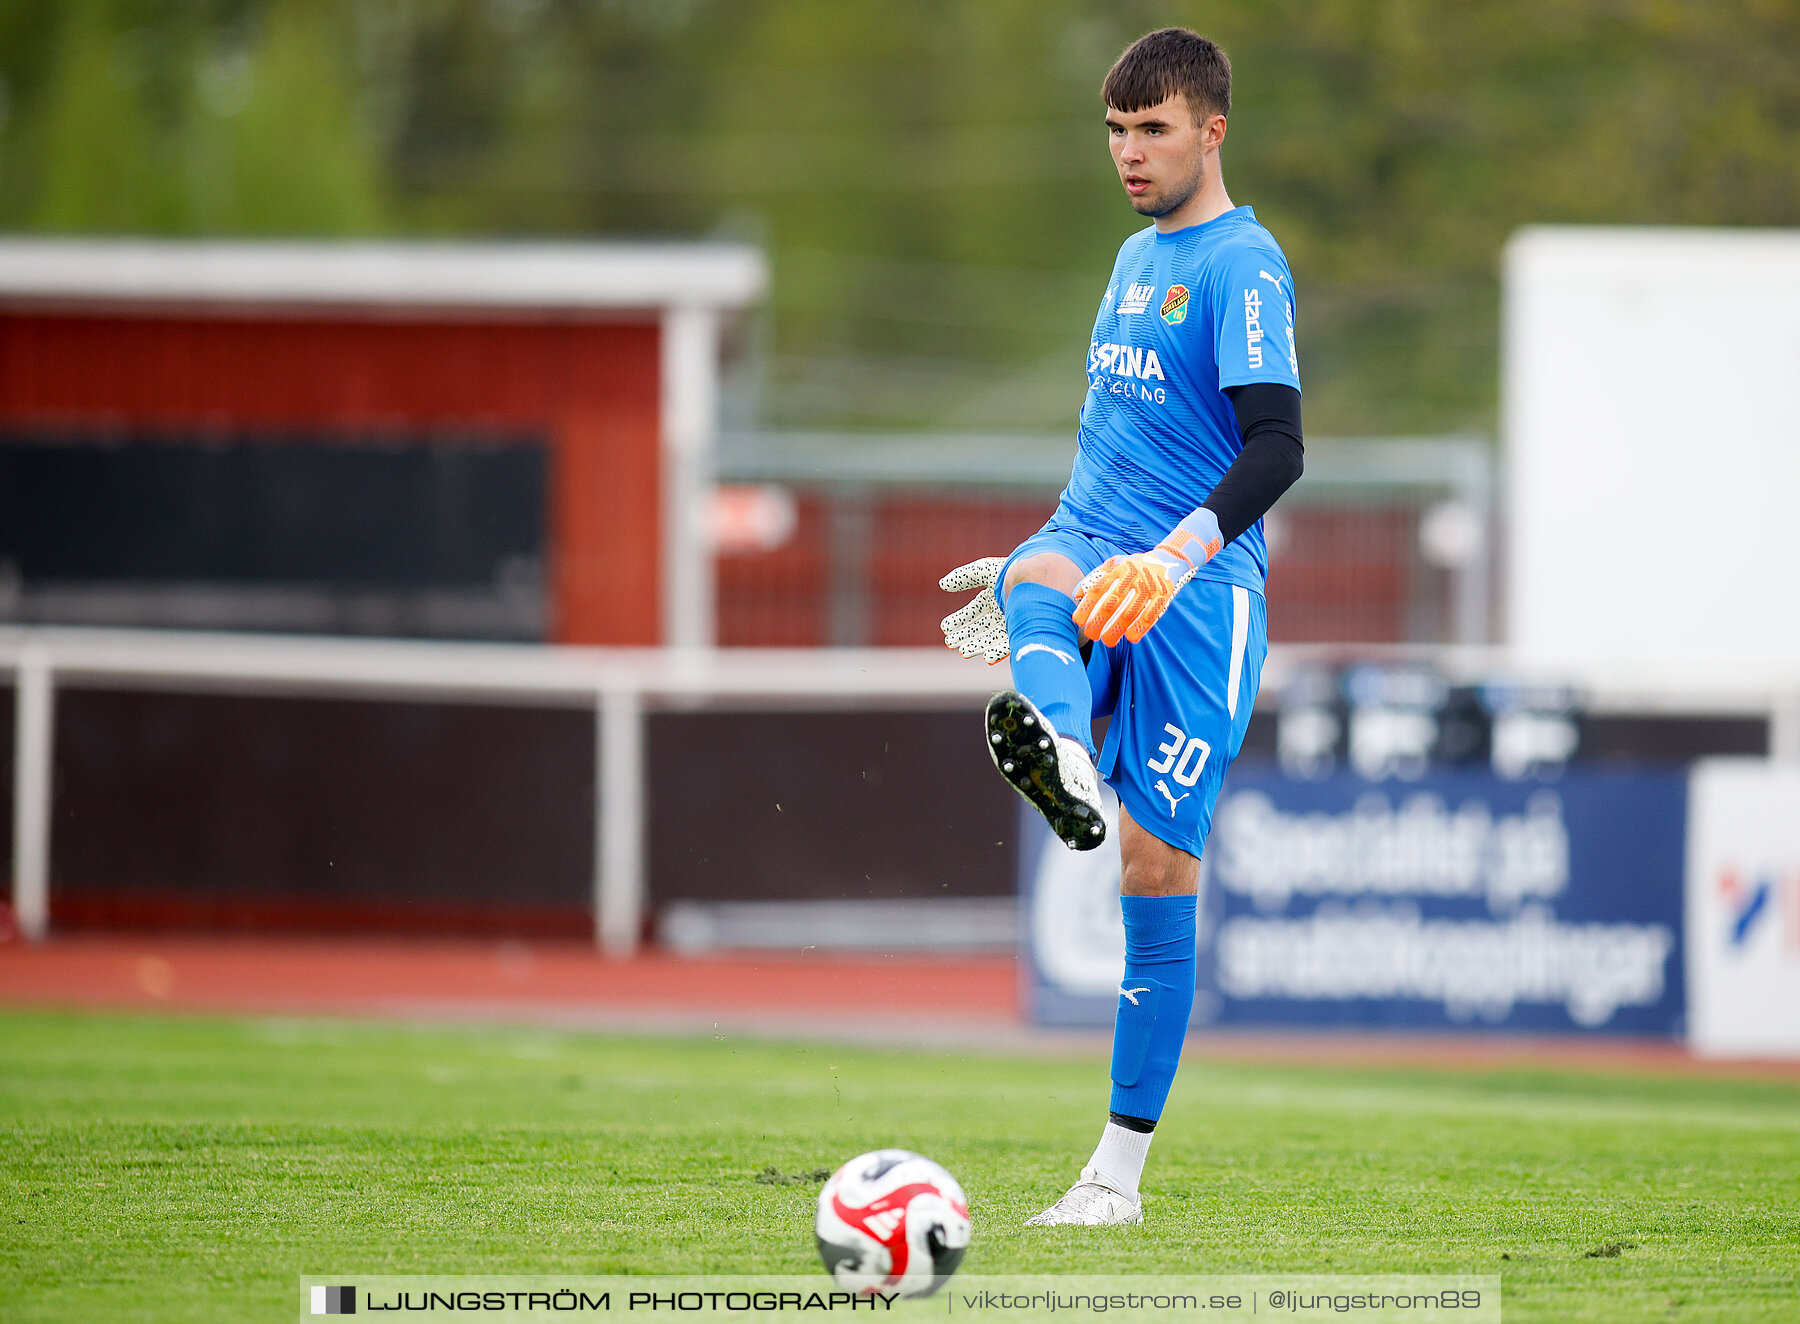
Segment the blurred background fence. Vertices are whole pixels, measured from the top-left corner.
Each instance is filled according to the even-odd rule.
[[[934,587],[943,571],[977,557],[1008,553],[1046,520],[1068,475],[1073,450],[1066,439],[976,435],[884,436],[764,433],[724,437],[720,470],[727,481],[762,483],[727,507],[722,531],[731,534],[730,509],[760,506],[768,512],[720,562],[720,642],[729,645],[929,645],[940,641],[938,622],[956,602]],[[1491,638],[1494,508],[1491,448],[1476,438],[1410,438],[1380,441],[1310,439],[1307,479],[1269,520],[1271,639],[1277,642],[1479,643]]]

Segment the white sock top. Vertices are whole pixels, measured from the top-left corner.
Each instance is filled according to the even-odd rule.
[[[1135,1201],[1139,1199],[1138,1186],[1154,1133],[1133,1131],[1109,1120],[1093,1156],[1081,1173],[1081,1180],[1098,1182],[1113,1189]]]

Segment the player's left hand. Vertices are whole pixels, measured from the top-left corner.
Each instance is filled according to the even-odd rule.
[[[1006,621],[993,589],[1006,557],[987,557],[958,567],[941,577],[939,587],[949,592],[977,589],[976,597],[940,622],[946,645],[965,658],[981,657],[992,666],[1004,660],[1011,653]]]
[[[1125,639],[1137,644],[1163,614],[1179,589],[1194,573],[1194,566],[1183,557],[1158,549],[1128,557],[1113,556],[1083,579],[1076,589],[1073,618],[1085,637],[1111,647]]]
[[[1112,648],[1123,639],[1137,644],[1166,611],[1177,591],[1193,577],[1199,567],[1219,551],[1222,544],[1213,512],[1202,507],[1175,529],[1154,549],[1134,556],[1110,558],[1077,584],[1073,618],[1085,637]]]

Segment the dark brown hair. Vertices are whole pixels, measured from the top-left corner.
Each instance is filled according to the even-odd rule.
[[[1150,32],[1133,43],[1117,60],[1102,83],[1102,99],[1108,108],[1131,113],[1151,107],[1178,93],[1184,96],[1197,121],[1210,114],[1230,114],[1231,70],[1227,55],[1217,44],[1185,28],[1173,27]]]

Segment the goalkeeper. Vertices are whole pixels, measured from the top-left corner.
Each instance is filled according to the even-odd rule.
[[[1073,474],[1050,521],[1007,558],[975,563],[945,576],[945,588],[980,588],[976,600],[944,622],[950,646],[997,662],[1010,650],[1014,689],[996,695],[987,708],[986,740],[997,767],[1071,848],[1093,849],[1105,842],[1098,776],[1118,791],[1126,959],[1115,1027],[1110,1114],[1099,1146],[1073,1189],[1031,1223],[1118,1224],[1142,1221],[1138,1184],[1151,1139],[1174,1077],[1194,994],[1198,865],[1225,769],[1244,740],[1266,652],[1264,513],[1302,471],[1302,440],[1292,284],[1283,252],[1248,207],[1234,207],[1222,180],[1219,157],[1230,106],[1230,64],[1217,45],[1184,29],[1162,29],[1133,43],[1108,74],[1102,89],[1113,158],[1132,208],[1155,222],[1123,243],[1094,324]],[[1091,719],[1110,715],[1103,749],[1094,748]]]

